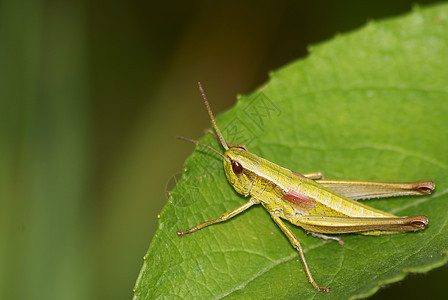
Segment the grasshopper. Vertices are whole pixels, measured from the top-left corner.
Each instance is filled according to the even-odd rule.
[[[216,133],[215,137],[225,150],[224,154],[213,148],[198,141],[182,137],[177,138],[211,149],[223,158],[224,169],[229,182],[238,193],[251,198],[248,202],[223,214],[221,217],[201,223],[188,230],[176,232],[179,237],[210,225],[228,220],[256,204],[262,204],[269,213],[271,217],[287,237],[292,245],[298,252],[308,279],[312,286],[318,291],[330,292],[329,288],[317,284],[312,275],[305,258],[300,242],[290,229],[286,226],[282,219],[300,227],[318,237],[337,240],[343,245],[342,239],[324,234],[358,233],[365,235],[371,235],[392,234],[401,232],[423,230],[428,224],[428,218],[424,215],[419,215],[408,217],[400,217],[368,206],[355,200],[360,199],[380,198],[394,196],[431,194],[435,187],[433,181],[427,180],[412,182],[390,182],[355,180],[343,180],[339,179],[325,180],[320,172],[309,173],[301,175],[266,160],[250,152],[247,147],[241,144],[227,143],[217,125],[202,86],[198,83],[200,92],[214,129]]]

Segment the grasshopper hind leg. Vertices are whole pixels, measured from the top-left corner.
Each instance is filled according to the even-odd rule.
[[[308,231],[306,231],[308,235],[309,234],[310,234],[315,237],[321,238],[325,240],[334,240],[338,242],[341,246],[344,246],[345,244],[342,239],[341,237],[328,236],[320,233]]]
[[[271,212],[271,217],[280,228],[287,237],[294,248],[298,251],[307,276],[309,281],[312,285],[317,291],[322,291],[327,293],[330,292],[330,288],[326,287],[320,286],[316,283],[312,276],[308,266],[301,246],[299,241],[295,235],[293,233],[283,222],[280,218],[280,217]]]

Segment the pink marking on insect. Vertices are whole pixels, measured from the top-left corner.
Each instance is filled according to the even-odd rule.
[[[299,177],[306,178],[306,177],[302,175],[295,172],[291,171],[293,174]]]
[[[316,206],[316,201],[309,197],[294,190],[289,190],[286,194],[282,196],[282,199],[294,205],[304,209],[310,209]]]

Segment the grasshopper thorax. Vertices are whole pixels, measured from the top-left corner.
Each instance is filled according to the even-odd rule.
[[[260,162],[260,158],[254,154],[247,151],[241,147],[233,147],[225,151],[224,155],[227,159],[223,160],[226,175],[229,182],[234,188],[237,192],[246,196],[250,194],[251,189],[253,185]]]

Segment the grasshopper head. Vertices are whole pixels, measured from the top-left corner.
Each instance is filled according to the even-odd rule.
[[[203,144],[198,141],[182,137],[178,137],[178,139],[185,140],[210,149],[220,155],[224,160],[224,169],[229,182],[237,192],[246,196],[249,195],[253,185],[260,162],[260,158],[249,152],[244,145],[234,143],[230,144],[227,143],[217,125],[214,117],[203,89],[200,83],[197,83],[212,124],[216,132],[216,136],[213,131],[205,131],[212,133],[217,141],[221,144],[224,149],[226,150],[224,154],[210,146]]]
[[[224,167],[227,178],[229,182],[234,188],[238,193],[245,195],[249,194],[256,175],[256,171],[259,165],[259,161],[258,157],[251,153],[247,151],[242,147],[236,147],[234,148],[230,148],[226,151],[224,155],[227,159],[224,159]]]

